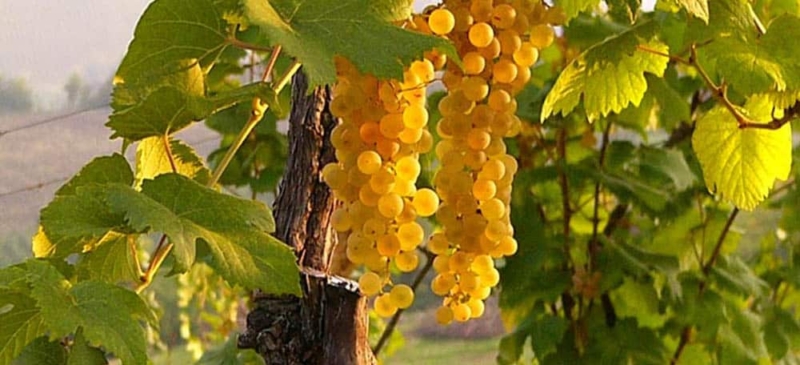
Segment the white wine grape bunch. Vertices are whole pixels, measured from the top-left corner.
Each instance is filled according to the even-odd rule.
[[[511,185],[518,167],[515,158],[507,154],[503,138],[516,136],[522,124],[515,114],[517,106],[514,97],[531,78],[530,67],[537,62],[540,50],[553,42],[554,33],[550,23],[559,16],[559,10],[531,0],[446,0],[441,4],[411,18],[402,26],[416,31],[449,38],[453,43],[462,61],[459,65],[433,50],[407,67],[401,80],[381,80],[362,74],[347,60],[336,59],[338,76],[330,111],[342,120],[331,135],[338,162],[323,167],[323,178],[342,205],[332,215],[332,223],[347,261],[366,267],[359,281],[363,294],[375,296],[374,309],[380,316],[389,317],[413,304],[414,291],[406,285],[392,283],[390,272],[392,265],[402,272],[414,271],[419,263],[417,251],[426,234],[416,218],[435,215],[441,228],[428,239],[427,249],[436,256],[433,265],[437,274],[431,285],[433,292],[443,297],[442,305],[437,312],[437,322],[444,324],[482,316],[485,300],[500,280],[494,259],[514,254],[517,249],[510,220]],[[428,131],[429,117],[426,107],[426,87],[436,79],[437,71],[448,93],[437,106],[443,118],[434,125],[441,140],[434,148],[439,167],[434,179],[435,191],[415,188],[420,171],[419,156],[433,150],[433,136]]]
[[[393,285],[390,276],[391,264],[402,272],[413,272],[419,264],[418,247],[423,241],[425,233],[416,218],[432,216],[439,206],[438,196],[430,189],[416,189],[416,182],[420,172],[419,154],[431,151],[434,139],[427,129],[429,116],[426,107],[426,87],[434,78],[434,64],[428,60],[415,61],[405,70],[403,80],[379,80],[372,76],[359,73],[352,64],[342,59],[336,59],[338,79],[333,91],[334,97],[330,111],[342,121],[333,131],[331,137],[338,162],[323,167],[323,178],[341,204],[332,214],[332,225],[348,261],[367,268],[359,281],[362,293],[377,297],[374,302],[375,311],[382,316],[391,316],[399,309],[406,309],[413,303],[414,291],[405,284]]]
[[[440,165],[433,182],[442,203],[435,216],[443,229],[431,237],[426,247],[436,256],[433,266],[437,274],[431,284],[432,292],[443,297],[442,305],[435,314],[439,323],[461,322],[482,316],[484,311],[484,301],[499,282],[499,274],[494,259],[514,254],[518,248],[510,218],[510,203],[513,178],[518,168],[515,158],[507,154],[503,138],[514,136],[520,132],[521,122],[516,115],[517,105],[515,96],[531,79],[531,67],[537,62],[540,50],[554,41],[554,29],[548,24],[559,16],[560,9],[547,7],[540,2],[521,0],[445,0],[443,4],[427,15],[428,26],[433,33],[448,37],[455,44],[463,63],[462,68],[449,61],[442,79],[448,93],[437,106],[443,118],[437,122],[436,128],[441,140],[434,149]]]

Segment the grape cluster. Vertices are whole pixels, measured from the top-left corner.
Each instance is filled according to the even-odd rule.
[[[433,182],[442,203],[435,215],[443,230],[434,234],[428,242],[428,249],[436,256],[433,266],[437,274],[431,285],[433,292],[445,298],[436,315],[438,323],[447,324],[454,320],[462,322],[483,315],[484,302],[500,279],[493,259],[515,254],[517,246],[510,220],[510,203],[513,178],[518,168],[516,159],[507,154],[503,138],[516,136],[521,127],[521,121],[515,114],[518,106],[514,97],[531,79],[530,67],[538,61],[539,50],[553,43],[554,33],[548,22],[559,12],[538,2],[522,0],[448,0],[427,15],[428,27],[432,33],[448,37],[453,41],[463,61],[463,68],[449,63],[441,79],[449,92],[437,105],[442,117],[435,128],[442,139],[434,149],[440,165]]]
[[[366,271],[359,280],[362,292],[369,296],[377,296],[373,305],[378,314],[385,317],[411,305],[414,297],[413,290],[405,284],[392,285],[389,275],[390,264],[403,272],[415,271],[419,262],[417,248],[423,241],[425,233],[417,218],[431,216],[437,211],[439,200],[437,194],[429,189],[416,189],[416,182],[421,170],[419,155],[433,149],[433,138],[426,128],[429,118],[426,106],[426,87],[434,78],[434,64],[426,59],[414,62],[406,69],[402,80],[382,80],[360,73],[348,60],[336,59],[338,80],[333,90],[334,97],[330,107],[332,113],[343,121],[333,131],[331,137],[338,162],[326,165],[322,171],[323,179],[342,203],[332,214],[331,223],[338,235],[339,245],[345,245],[346,258],[352,263],[366,266]],[[391,290],[383,291],[388,284]]]

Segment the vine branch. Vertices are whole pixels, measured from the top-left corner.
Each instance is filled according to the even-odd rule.
[[[714,96],[731,114],[735,118],[740,129],[751,128],[773,130],[779,129],[792,120],[800,113],[800,109],[797,105],[787,110],[781,118],[774,118],[770,121],[766,122],[755,121],[743,114],[739,109],[740,108],[728,99],[728,84],[724,82],[718,85],[714,82],[703,66],[698,61],[697,44],[692,44],[690,48],[690,56],[688,60],[678,56],[673,55],[641,45],[637,46],[638,50],[666,57],[673,61],[694,67]]]

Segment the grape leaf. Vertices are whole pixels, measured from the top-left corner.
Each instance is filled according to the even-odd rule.
[[[8,364],[15,358],[22,353],[25,347],[36,338],[45,334],[45,327],[35,301],[26,295],[6,290],[0,289],[0,323],[3,323],[0,327],[0,364]],[[11,306],[10,310],[7,306]]]
[[[37,256],[42,256],[62,258],[74,253],[82,252],[87,247],[98,241],[110,231],[124,226],[124,215],[111,211],[104,200],[104,189],[106,185],[92,185],[77,188],[74,194],[58,196],[46,207],[40,212],[40,220],[43,234],[37,234],[34,244]]]
[[[171,86],[166,86],[155,91],[147,96],[141,103],[115,113],[111,115],[106,125],[115,131],[111,138],[123,137],[132,140],[139,140],[147,137],[164,135],[176,132],[189,125],[192,121],[201,120],[212,111],[212,107],[208,101],[202,98],[191,96]]]
[[[67,357],[68,356],[66,348],[58,341],[51,341],[45,336],[37,338],[26,346],[22,352],[10,365],[66,365]]]
[[[116,183],[129,184],[133,182],[133,174],[127,161],[124,156],[114,153],[113,155],[97,157],[85,166],[73,177],[64,185],[56,191],[55,196],[61,196],[74,194],[77,187],[85,186],[89,184],[95,184]]]
[[[381,78],[401,78],[403,67],[415,59],[421,59],[424,51],[437,48],[453,59],[459,59],[454,48],[446,39],[410,32],[384,21],[370,9],[372,0],[321,0],[312,2],[299,0],[243,0],[245,12],[251,23],[263,29],[270,45],[281,45],[285,51],[300,61],[309,77],[311,86],[334,83],[336,79],[334,56],[342,56],[353,62],[361,72],[373,74]]]
[[[583,98],[584,108],[589,120],[593,121],[612,112],[618,113],[631,104],[638,107],[647,89],[646,73],[662,76],[668,62],[667,57],[636,49],[640,46],[659,52],[668,53],[667,46],[657,41],[647,41],[641,38],[639,34],[649,37],[653,27],[640,27],[623,33],[589,49],[568,65],[559,77],[545,100],[542,111],[541,120],[558,113],[565,115],[573,111]]]
[[[563,9],[566,16],[566,20],[568,21],[576,17],[580,13],[592,10],[595,7],[599,5],[600,1],[596,0],[559,0],[555,3]]]
[[[109,117],[109,122],[105,124],[115,131],[111,138],[122,137],[131,140],[139,140],[153,136],[161,136],[174,133],[188,126],[191,122],[200,120],[219,110],[252,98],[257,96],[271,107],[280,110],[280,104],[276,95],[267,83],[256,83],[218,93],[212,97],[207,98],[201,95],[193,95],[173,86],[165,86],[146,96],[143,101],[122,110],[117,111]]]
[[[157,318],[144,301],[133,292],[111,284],[97,281],[82,281],[73,285],[60,274],[55,267],[42,260],[29,260],[26,265],[30,274],[29,283],[33,288],[31,293],[41,311],[41,315],[49,331],[51,337],[63,337],[77,332],[81,327],[88,342],[93,346],[102,346],[121,359],[124,364],[147,364],[145,332],[138,320],[145,320],[152,325],[157,325]]]
[[[115,83],[140,83],[183,70],[187,66],[183,63],[187,60],[196,60],[205,69],[226,46],[225,23],[209,0],[156,0],[145,10],[136,27],[133,40],[117,71]]]
[[[164,137],[149,137],[139,142],[136,152],[136,163],[135,186],[140,187],[143,180],[148,179],[152,179],[159,175],[166,173],[173,172],[172,165],[164,141]],[[201,158],[197,155],[193,149],[180,141],[176,140],[170,140],[170,149],[173,156],[176,169],[179,174],[189,177],[202,184],[206,184],[209,180],[211,176],[210,172],[205,166]]]
[[[175,272],[184,272],[195,262],[197,240],[201,239],[209,248],[211,255],[209,263],[228,282],[250,288],[258,288],[271,293],[290,293],[299,294],[298,271],[293,254],[290,248],[266,233],[274,231],[274,221],[270,211],[261,203],[224,195],[177,174],[166,174],[144,182],[140,193],[126,186],[118,185],[109,188],[106,199],[115,212],[121,213],[133,229],[143,232],[164,232],[174,245]]]
[[[135,282],[139,277],[139,272],[138,263],[134,256],[136,253],[135,248],[131,246],[128,240],[136,240],[136,235],[125,235],[113,232],[110,232],[98,242],[95,249],[81,256],[80,260],[76,266],[78,277],[82,279],[92,279],[112,283],[116,283],[124,281],[131,282]]]
[[[709,9],[708,0],[677,0],[681,7],[683,7],[690,14],[697,18],[703,20],[708,25],[709,19]]]
[[[766,198],[776,179],[786,180],[790,174],[792,145],[791,127],[788,123],[778,130],[769,130],[750,128],[740,129],[735,119],[724,106],[716,106],[697,121],[696,128],[692,137],[692,145],[702,168],[704,177],[709,191],[732,203],[741,209],[752,210]],[[771,120],[771,107],[765,97],[752,97],[741,111],[755,120]]]
[[[763,35],[759,32],[760,25],[754,17],[749,3],[742,0],[710,3],[711,17],[708,25],[693,23],[689,29],[690,40],[697,43],[710,42],[699,50],[701,64],[713,70],[737,91],[746,94],[760,93],[775,90],[779,91],[800,89],[800,61],[796,56],[800,51],[800,43],[793,41],[800,36],[800,18],[787,15],[776,18],[770,24]]]
[[[70,350],[67,365],[101,365],[108,364],[104,352],[95,347],[90,346],[83,335],[83,331],[80,329],[76,335]]]

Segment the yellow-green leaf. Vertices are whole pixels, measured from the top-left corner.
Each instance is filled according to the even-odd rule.
[[[702,167],[704,177],[708,190],[744,210],[752,210],[766,198],[776,179],[786,180],[790,174],[792,154],[791,126],[787,124],[777,130],[756,129],[752,128],[740,129],[735,118],[725,107],[720,105],[715,107],[698,120],[692,139],[693,148]],[[770,120],[772,107],[766,97],[752,97],[741,111],[746,113],[751,119],[764,121]]]

